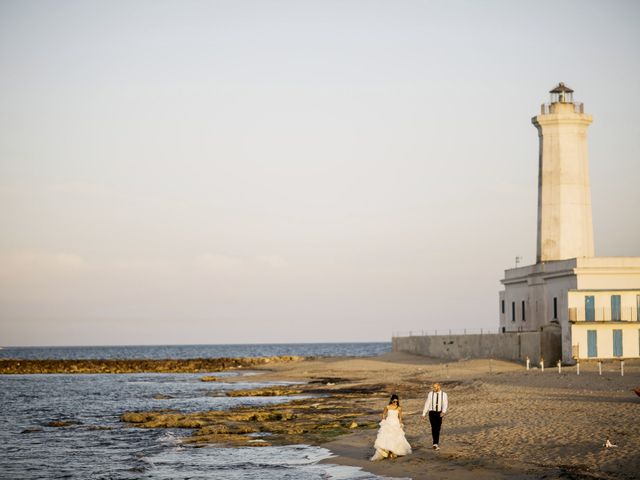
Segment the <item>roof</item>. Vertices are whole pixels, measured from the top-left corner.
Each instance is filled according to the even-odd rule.
[[[550,90],[549,94],[550,93],[563,93],[561,92],[569,93],[573,93],[574,91],[563,83],[564,82],[560,82],[554,89]]]

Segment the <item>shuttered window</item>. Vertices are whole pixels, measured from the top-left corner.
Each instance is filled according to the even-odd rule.
[[[588,357],[593,358],[597,357],[597,330],[587,330],[588,350]]]
[[[621,296],[619,295],[612,295],[611,298],[611,320],[614,321],[620,321],[621,319]]]
[[[595,297],[593,296],[585,296],[585,320],[588,321],[595,321]]]
[[[622,330],[620,329],[614,329],[613,332],[613,355],[616,357],[622,357],[623,353],[622,338]]]

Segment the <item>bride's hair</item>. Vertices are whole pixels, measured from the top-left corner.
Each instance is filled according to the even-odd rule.
[[[399,405],[399,399],[398,395],[394,394],[392,394],[390,399],[389,404],[392,404],[394,401],[395,399],[397,402],[398,407]]]

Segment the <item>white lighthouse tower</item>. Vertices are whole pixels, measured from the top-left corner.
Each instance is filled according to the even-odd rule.
[[[551,103],[542,105],[541,114],[533,118],[532,123],[537,127],[539,138],[538,222],[537,235],[537,262],[541,262],[594,256],[592,213],[588,159],[587,128],[592,122],[592,116],[583,113],[583,104],[573,101],[573,90],[561,83],[550,91]]]

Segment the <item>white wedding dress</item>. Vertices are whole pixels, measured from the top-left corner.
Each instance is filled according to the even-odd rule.
[[[412,452],[410,444],[406,440],[404,432],[399,420],[398,409],[388,409],[386,418],[380,422],[380,426],[375,443],[374,442],[375,453],[371,458],[372,461],[379,460],[388,456],[390,452],[398,456],[408,455]]]

